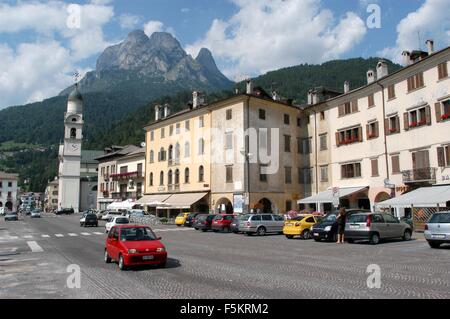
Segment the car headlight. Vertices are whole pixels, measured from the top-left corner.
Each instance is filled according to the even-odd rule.
[[[156,251],[159,252],[165,252],[165,248],[161,247],[159,249],[158,247]]]
[[[128,253],[133,254],[137,252],[137,250],[135,249],[130,249],[129,248]]]
[[[331,226],[327,226],[323,229],[327,232],[329,232],[331,230]]]

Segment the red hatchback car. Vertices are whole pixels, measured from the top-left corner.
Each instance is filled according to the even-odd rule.
[[[106,263],[110,263],[113,260],[117,261],[121,270],[125,270],[128,266],[146,265],[155,264],[161,267],[165,267],[167,259],[167,253],[165,247],[160,241],[161,238],[157,237],[153,231],[147,226],[126,224],[128,225],[124,225],[114,226],[110,231],[106,240],[104,259]]]
[[[211,225],[211,229],[215,232],[221,231],[225,231],[229,232],[230,230],[230,226],[236,216],[235,215],[225,214],[219,214],[214,217],[214,218]]]

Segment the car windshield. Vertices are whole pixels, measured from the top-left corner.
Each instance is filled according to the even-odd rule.
[[[368,215],[358,214],[353,214],[355,215],[351,215],[348,219],[348,222],[351,223],[366,223]]]
[[[222,220],[223,218],[223,216],[221,215],[216,215],[214,218],[214,220]]]
[[[324,221],[331,222],[337,221],[336,220],[336,214],[331,214],[327,215],[324,219]]]
[[[305,218],[307,217],[305,216],[297,216],[291,219],[295,221],[300,221],[304,219]]]
[[[245,215],[241,215],[236,218],[241,221],[248,220],[248,219],[250,215],[246,214]]]
[[[138,227],[134,228],[122,228],[120,238],[121,241],[147,241],[156,240],[157,238],[156,236],[150,228],[144,227]]]
[[[115,221],[116,224],[128,224],[129,222],[130,221],[126,218],[116,218]]]
[[[199,215],[197,216],[198,220],[197,218],[198,221],[202,221],[206,219],[207,217],[207,215]]]
[[[432,216],[429,222],[430,223],[450,223],[450,213],[437,213]]]

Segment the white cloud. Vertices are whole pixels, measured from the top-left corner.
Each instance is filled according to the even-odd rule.
[[[71,62],[70,52],[55,41],[41,43],[28,43],[20,44],[15,51],[10,47],[4,44],[0,45],[0,53],[5,63],[0,63],[0,94],[4,106],[36,101],[57,94],[64,87],[69,86],[72,80],[70,74],[75,68]]]
[[[233,0],[240,10],[227,21],[215,19],[204,37],[186,48],[191,55],[196,56],[201,47],[207,47],[227,66],[226,75],[233,77],[240,73],[253,75],[275,69],[305,62],[310,63],[318,63],[333,58],[337,58],[363,39],[366,29],[364,21],[354,13],[348,11],[338,22],[330,10],[321,8],[321,0],[262,0],[257,2],[250,0]]]
[[[143,26],[145,34],[150,37],[152,33],[157,32],[166,32],[171,33],[174,37],[175,35],[175,30],[171,27],[166,27],[161,21],[155,20],[151,20],[146,23]]]
[[[110,43],[104,39],[103,28],[114,16],[113,7],[105,5],[112,1],[93,1],[80,7],[80,28],[69,28],[67,21],[70,14],[67,9],[69,4],[61,1],[50,1],[46,2],[34,1],[19,1],[15,4],[0,3],[0,33],[18,34],[24,32],[28,35],[32,35],[37,40],[33,43],[22,43],[14,47],[0,43],[0,54],[2,61],[0,68],[0,94],[2,98],[0,108],[10,105],[41,100],[57,93],[71,83],[71,74],[79,62],[104,50]]]
[[[387,47],[379,52],[379,54],[401,64],[402,60],[401,54],[405,49],[409,51],[420,49],[425,50],[425,41],[428,39],[434,39],[436,48],[444,48],[450,44],[450,21],[448,17],[449,0],[426,0],[422,6],[416,11],[408,14],[405,18],[401,20],[397,26],[397,36],[396,45],[392,47]]]
[[[140,24],[141,20],[142,19],[138,16],[129,14],[122,14],[119,18],[119,23],[122,29],[133,29],[138,25]]]

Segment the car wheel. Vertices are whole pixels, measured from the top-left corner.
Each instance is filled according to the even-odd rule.
[[[266,231],[265,227],[262,226],[257,229],[257,234],[258,236],[262,236],[266,235]]]
[[[314,238],[314,241],[319,242],[321,242],[321,239],[319,238]]]
[[[181,227],[181,225],[179,224],[176,225],[179,227]]]
[[[428,243],[431,248],[439,248],[441,244],[437,242],[431,241],[428,242]]]
[[[289,239],[293,239],[294,236],[292,235],[286,235],[286,238]]]
[[[302,238],[306,240],[306,239],[310,239],[311,234],[309,229],[305,229],[302,234]]]
[[[161,268],[165,268],[166,266],[166,262],[164,262],[158,265],[160,269]]]
[[[112,261],[110,256],[108,254],[106,248],[105,250],[104,259],[105,263],[111,263],[111,261]]]
[[[200,230],[196,227],[194,227],[195,230]]]
[[[350,239],[346,240],[346,241],[351,244],[355,242],[354,241],[353,239]]]
[[[206,232],[208,230],[206,229],[202,229],[203,232]]]
[[[377,233],[373,233],[370,237],[370,244],[375,245],[377,245],[380,241],[380,237]]]
[[[84,224],[80,223],[80,227],[83,227],[83,225]]]
[[[406,229],[402,238],[404,241],[408,241],[411,240],[411,231],[407,230]]]
[[[122,270],[126,270],[126,267],[123,256],[121,254],[119,257],[119,269]]]

